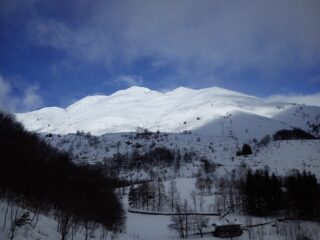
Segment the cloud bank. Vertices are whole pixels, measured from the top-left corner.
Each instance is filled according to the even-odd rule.
[[[319,106],[320,108],[320,93],[315,93],[317,94],[307,95],[279,95],[269,96],[269,97],[265,99],[270,102],[282,102],[295,103],[309,105],[315,106]]]

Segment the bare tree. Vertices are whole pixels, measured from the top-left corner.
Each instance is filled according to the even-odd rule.
[[[183,209],[185,217],[185,234],[186,238],[188,237],[189,223],[188,219],[189,215],[190,209],[187,199],[184,199]]]
[[[16,205],[12,204],[10,210],[10,221],[11,219],[10,226],[10,238],[11,240],[15,237],[14,236],[16,229],[30,223],[30,219],[29,212],[23,212],[23,210],[19,207]]]
[[[4,231],[6,226],[8,211],[9,211],[10,204],[12,204],[12,203],[8,201],[6,205],[6,208],[4,216],[3,226],[2,230]]]
[[[99,225],[95,222],[91,221],[88,221],[84,223],[85,233],[85,240],[89,239],[87,238],[91,238],[93,237],[96,230],[98,226]]]
[[[213,181],[211,177],[207,176],[205,180],[205,186],[209,195],[211,195],[211,193],[213,185]]]
[[[74,236],[79,229],[79,223],[80,223],[78,219],[77,221],[74,217],[73,219],[73,222],[71,226],[71,240],[73,240]]]
[[[194,211],[196,214],[197,210],[197,195],[196,191],[193,190],[190,194],[191,196],[194,208]]]
[[[257,227],[257,231],[258,239],[260,240],[264,240],[264,237],[266,234],[264,227],[265,226],[259,226]]]
[[[186,238],[186,229],[185,225],[184,216],[181,208],[181,204],[177,204],[176,207],[176,211],[177,215],[172,215],[171,219],[172,223],[172,224],[169,225],[170,228],[176,230],[178,233],[180,238]]]
[[[69,213],[65,211],[61,211],[57,210],[56,212],[57,222],[58,220],[58,225],[57,229],[58,231],[61,235],[61,240],[65,240],[70,230],[72,223],[71,218],[72,218],[70,214]]]
[[[197,231],[200,235],[202,238],[203,236],[203,230],[206,226],[207,227],[209,220],[209,218],[205,216],[201,215],[194,215],[192,218],[192,220],[195,226]]]
[[[200,195],[203,195],[206,187],[206,182],[204,178],[200,176],[201,177],[198,177],[195,184],[196,188],[200,191]]]
[[[108,233],[109,233],[107,229],[102,226],[100,237],[100,240],[107,240],[108,238]]]
[[[171,219],[171,220],[173,223],[174,224],[170,224],[169,227],[177,231],[181,239],[182,238],[188,238],[189,231],[190,225],[189,219],[190,215],[190,208],[187,200],[185,198],[184,201],[183,205],[180,203],[176,205],[176,212],[177,214],[172,216]]]
[[[157,209],[158,211],[162,211],[163,210],[163,206],[165,205],[167,198],[165,190],[165,187],[163,183],[159,178],[156,184],[156,189],[157,205]]]
[[[173,213],[173,211],[176,206],[178,199],[178,192],[176,184],[176,181],[175,180],[171,180],[169,186],[168,195],[170,203],[171,210]]]

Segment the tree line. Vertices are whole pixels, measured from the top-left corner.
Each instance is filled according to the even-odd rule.
[[[291,172],[284,177],[277,176],[273,174],[270,175],[268,171],[257,170],[253,172],[249,169],[244,180],[240,185],[241,189],[243,211],[247,214],[260,216],[281,215],[288,217],[307,219],[320,219],[320,187],[314,174],[304,171],[303,172],[295,171]]]
[[[167,210],[167,206],[169,202],[176,202],[177,190],[176,186],[172,193],[167,194],[164,184],[159,180],[155,182],[144,182],[140,184],[135,187],[131,184],[128,195],[129,206],[133,208],[141,209],[149,211],[157,211],[159,212]]]
[[[167,167],[173,167],[174,171],[178,172],[183,163],[190,163],[195,160],[199,158],[198,154],[193,151],[186,151],[181,153],[180,149],[171,149],[164,147],[157,147],[149,149],[145,151],[140,150],[136,149],[131,153],[122,154],[120,153],[115,154],[104,162],[104,166],[105,165],[112,169],[116,172],[122,170],[126,170],[130,171],[135,170],[140,170],[142,169],[147,171],[151,169],[155,166],[162,168]],[[207,166],[208,168],[212,168],[214,166]],[[201,162],[206,159],[201,158]]]
[[[121,204],[113,190],[117,186],[117,181],[105,177],[99,170],[85,166],[78,166],[71,162],[69,155],[58,151],[39,138],[36,134],[32,133],[26,131],[21,124],[16,121],[12,115],[0,112],[0,199],[4,199],[9,202],[24,206],[34,212],[40,213],[53,211],[58,220],[59,225],[58,229],[64,240],[68,233],[72,224],[83,225],[86,229],[95,225],[94,223],[99,223],[106,229],[112,231],[120,231],[124,223],[124,213]]]
[[[277,131],[273,136],[273,140],[277,141],[278,140],[288,140],[301,139],[305,139],[309,140],[316,139],[316,137],[309,133],[304,131],[303,130],[298,128],[291,129],[293,130],[284,129]]]

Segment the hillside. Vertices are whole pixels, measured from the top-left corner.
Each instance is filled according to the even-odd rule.
[[[138,154],[141,156],[150,152],[156,149],[168,149],[176,155],[179,154],[181,158],[180,168],[177,171],[173,170],[174,162],[167,165],[163,165],[168,159],[164,159],[156,164],[149,163],[151,160],[145,159],[142,165],[138,168],[134,168],[119,166],[119,176],[129,180],[135,180],[150,179],[153,172],[158,173],[162,178],[191,177],[196,175],[198,171],[203,168],[203,158],[207,160],[222,167],[216,168],[220,174],[236,168],[244,162],[248,167],[255,169],[263,168],[268,165],[270,171],[284,176],[288,171],[294,169],[311,171],[320,178],[320,166],[319,159],[320,153],[319,140],[301,140],[279,141],[271,141],[265,144],[261,144],[259,138],[258,141],[252,140],[249,143],[253,150],[253,154],[246,157],[242,156],[236,156],[237,150],[241,147],[243,142],[233,137],[221,137],[202,135],[195,133],[188,134],[176,133],[149,133],[146,137],[138,133],[118,133],[106,134],[98,137],[82,133],[77,134],[59,135],[42,135],[47,142],[60,150],[69,152],[73,156],[73,160],[79,164],[103,164],[110,165],[118,162],[118,155],[124,158],[129,158]],[[116,169],[115,164],[112,169]],[[173,159],[178,158],[175,155]]]
[[[119,186],[119,181],[108,178],[99,171],[89,167],[77,165],[70,161],[69,155],[61,152],[51,146],[41,139],[38,135],[25,131],[20,123],[16,122],[11,115],[0,112],[0,150],[1,154],[0,163],[0,218],[3,223],[1,226],[2,231],[7,229],[9,239],[14,239],[15,231],[22,226],[32,223],[33,229],[37,225],[39,214],[45,214],[49,213],[54,216],[59,223],[58,230],[61,234],[61,239],[64,240],[70,229],[71,225],[86,226],[90,221],[104,228],[114,232],[122,229],[124,223],[122,206],[118,198],[114,193],[114,189]],[[0,239],[6,239],[8,238],[2,238],[2,234],[0,230]],[[10,217],[7,215],[10,207]],[[5,208],[2,205],[4,202]]]

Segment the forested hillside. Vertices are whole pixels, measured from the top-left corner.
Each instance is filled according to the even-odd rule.
[[[113,190],[120,183],[115,180],[106,178],[99,170],[95,170],[86,166],[78,166],[71,162],[68,154],[58,151],[39,138],[36,134],[27,132],[20,123],[17,123],[11,115],[0,112],[0,200],[7,201],[9,206],[19,205],[36,213],[53,213],[58,220],[59,225],[58,228],[63,240],[70,230],[71,226],[83,226],[87,229],[91,228],[93,223],[102,225],[106,230],[113,231],[118,231],[122,228],[124,221],[122,206]],[[23,216],[26,223],[29,219],[28,211],[23,214],[10,214],[11,221],[7,220],[7,209],[6,211],[4,223],[3,230],[6,224],[11,224],[11,238],[13,238],[15,229]]]

